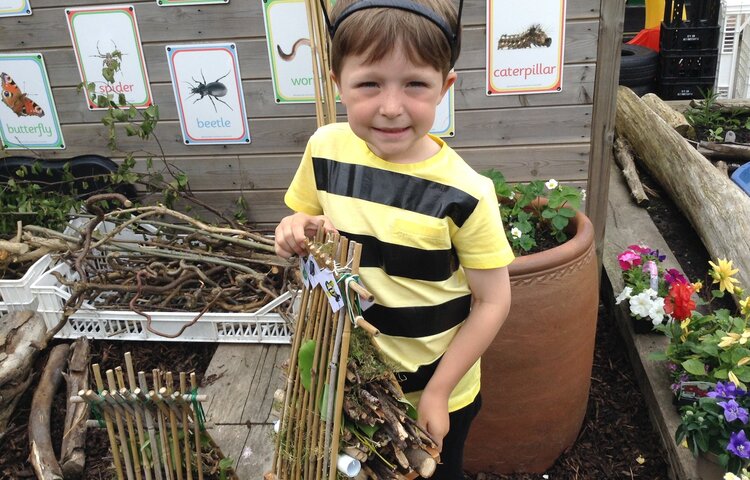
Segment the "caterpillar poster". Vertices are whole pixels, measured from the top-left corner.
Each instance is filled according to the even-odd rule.
[[[532,9],[528,3],[512,0],[487,0],[487,95],[498,95],[544,93],[553,93],[562,91],[565,29],[566,0],[536,0]]]

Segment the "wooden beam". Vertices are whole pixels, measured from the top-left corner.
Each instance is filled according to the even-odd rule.
[[[598,62],[595,80],[591,135],[591,145],[588,178],[588,199],[586,211],[594,226],[598,262],[601,266],[602,248],[606,222],[607,210],[608,185],[612,160],[612,151],[616,103],[616,87],[619,79],[621,38],[622,38],[625,0],[601,0],[600,7],[598,45]]]

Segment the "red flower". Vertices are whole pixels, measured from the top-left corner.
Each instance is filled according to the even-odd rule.
[[[688,283],[674,283],[670,288],[664,304],[664,309],[665,313],[669,314],[674,318],[681,321],[691,317],[692,313],[696,306],[695,302],[691,298],[693,291],[692,285]]]

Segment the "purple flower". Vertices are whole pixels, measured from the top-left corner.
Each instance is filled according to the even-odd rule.
[[[738,457],[747,459],[750,458],[750,444],[743,429],[738,432],[731,433],[729,443],[726,448],[730,452]]]
[[[712,398],[716,398],[733,399],[746,393],[743,389],[739,388],[732,382],[717,382],[714,391],[708,393],[707,396]]]
[[[748,414],[748,410],[740,406],[733,398],[729,400],[724,402],[717,402],[724,410],[724,416],[727,422],[731,422],[735,420],[740,420],[743,424],[747,424],[749,419]]]
[[[688,282],[685,276],[683,275],[676,269],[671,268],[666,270],[665,275],[665,280],[670,286],[676,283],[686,284]]]
[[[648,255],[655,257],[659,262],[663,262],[666,258],[666,255],[660,255],[660,253],[658,249],[654,250],[653,249],[648,252]]]
[[[676,372],[678,368],[678,366],[676,363],[670,362],[669,362],[667,366],[668,370],[671,372]]]

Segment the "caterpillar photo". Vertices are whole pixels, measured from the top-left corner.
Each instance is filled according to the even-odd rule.
[[[520,34],[507,35],[501,35],[499,40],[497,50],[505,49],[522,49],[534,47],[549,47],[553,40],[545,33],[539,24],[530,26],[527,30]]]

